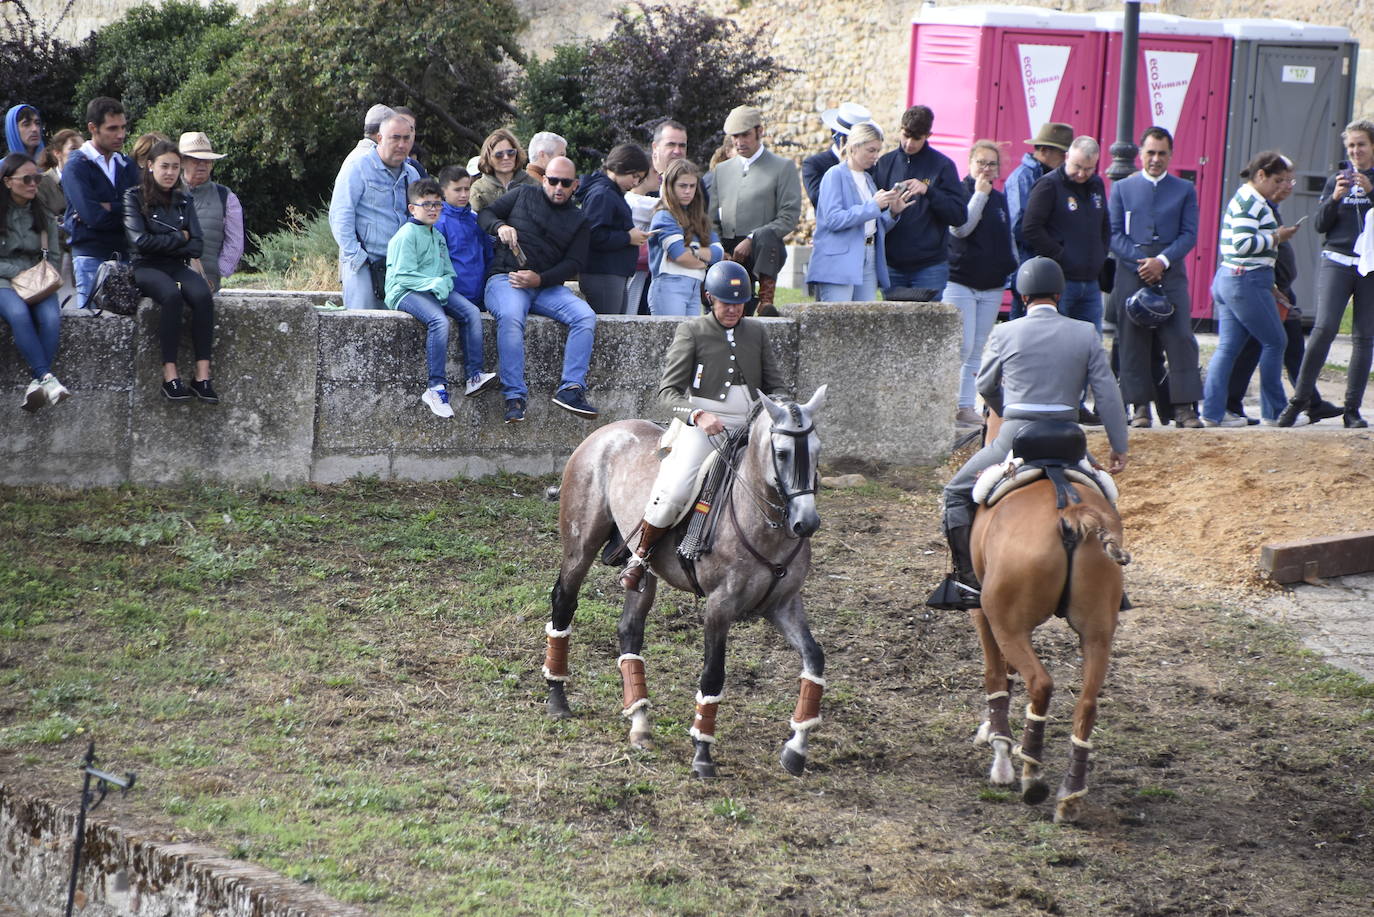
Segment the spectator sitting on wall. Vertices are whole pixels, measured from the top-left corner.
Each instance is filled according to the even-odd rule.
[[[595,417],[599,412],[585,398],[586,379],[593,345],[596,315],[588,304],[563,286],[586,264],[590,231],[584,217],[571,200],[578,182],[574,163],[565,157],[551,159],[541,186],[523,185],[498,198],[478,214],[480,227],[499,240],[486,284],[486,306],[496,320],[499,370],[506,408],[504,419],[508,424],[525,420],[528,392],[524,369],[525,322],[530,313],[547,317],[569,326],[560,383],[552,399],[554,404],[582,417]]]
[[[653,216],[648,248],[650,266],[655,278],[648,294],[650,310],[653,315],[694,316],[701,314],[703,280],[709,267],[724,258],[724,252],[715,233],[711,231],[703,196],[700,192],[700,171],[688,159],[675,159],[668,165],[663,177],[662,193]]]
[[[1023,155],[1022,160],[1006,179],[1005,188],[1009,216],[1011,220],[1013,237],[1017,252],[1018,264],[1023,263],[1035,254],[1023,234],[1024,209],[1032,188],[1048,172],[1061,167],[1074,136],[1072,127],[1066,123],[1048,122],[1040,126],[1036,136],[1024,142],[1032,147],[1032,151]],[[1011,319],[1025,315],[1025,307],[1014,284],[1010,284],[1012,291]]]
[[[420,177],[406,161],[414,135],[409,120],[394,113],[382,123],[376,148],[356,158],[340,172],[334,187],[329,210],[329,224],[339,250],[340,273],[345,307],[349,309],[382,309],[381,273],[376,268],[384,267],[388,242],[406,219],[407,209],[406,186]]]
[[[214,318],[212,294],[203,276],[190,266],[202,253],[202,238],[192,197],[181,189],[182,160],[176,144],[162,140],[151,147],[148,167],[141,171],[139,184],[125,191],[123,206],[123,220],[139,290],[160,306],[160,341],[163,370],[162,394],[169,400],[180,402],[194,398],[214,405],[220,400],[211,383],[211,360]],[[192,313],[191,333],[195,360],[195,377],[189,389],[181,380],[177,360],[183,316],[188,305]]]
[[[63,223],[71,244],[78,307],[85,307],[94,289],[96,277],[101,263],[112,258],[128,256],[129,251],[123,221],[124,191],[139,184],[138,169],[120,153],[127,135],[127,120],[121,103],[107,96],[91,100],[87,108],[87,128],[90,139],[71,155],[64,170],[62,183],[67,202]]]
[[[590,232],[588,256],[579,276],[579,286],[584,298],[597,314],[626,314],[627,285],[635,270],[640,247],[648,241],[648,234],[635,226],[632,212],[625,198],[626,192],[643,181],[650,168],[650,159],[639,145],[626,143],[615,146],[606,158],[601,169],[582,178],[574,198],[581,207]],[[633,303],[637,312],[639,302]]]
[[[224,158],[224,154],[214,153],[207,135],[202,132],[188,132],[181,135],[178,146],[182,156],[184,182],[194,202],[203,237],[201,264],[203,273],[212,292],[219,292],[223,279],[234,274],[243,252],[244,240],[242,207],[236,195],[226,187],[210,180],[215,161]]]
[[[567,156],[567,141],[556,133],[542,131],[536,133],[530,138],[528,151],[529,161],[526,170],[536,182],[542,182],[548,162],[553,158]]]
[[[470,205],[470,192],[473,179],[464,167],[452,165],[442,169],[439,174],[439,182],[444,205],[435,228],[444,236],[454,271],[454,290],[479,307],[483,305],[485,279],[493,254],[491,238],[480,229],[477,218]]]
[[[525,185],[538,187],[539,183],[526,169],[528,161],[514,133],[506,129],[498,129],[490,134],[483,143],[479,157],[478,166],[481,176],[474,182],[471,193],[471,205],[474,211],[480,211],[486,206],[514,188]]]
[[[858,124],[872,120],[871,113],[862,105],[852,102],[843,102],[839,108],[824,110],[820,117],[832,135],[832,144],[826,151],[804,158],[802,168],[802,180],[813,208],[817,206],[822,178],[829,169],[838,164],[850,130]]]
[[[771,152],[763,144],[764,129],[760,109],[740,105],[730,112],[724,124],[724,132],[733,138],[737,155],[717,166],[708,205],[713,227],[730,259],[744,265],[757,280],[757,313],[762,316],[778,315],[773,305],[778,275],[788,258],[784,239],[796,229],[800,217],[801,193],[799,174],[794,163]],[[756,311],[746,305],[746,316]]]
[[[882,289],[886,292],[895,288],[930,289],[942,293],[949,277],[947,246],[948,228],[965,223],[967,201],[954,162],[930,146],[929,139],[933,126],[933,111],[924,105],[915,105],[902,115],[898,148],[882,156],[871,173],[878,188],[896,190],[900,185],[906,190],[906,208],[886,238],[886,265],[889,281]]]
[[[408,187],[409,218],[389,241],[387,255],[386,307],[408,313],[427,326],[426,351],[428,385],[420,400],[439,418],[454,417],[447,388],[446,370],[451,319],[457,322],[463,343],[465,394],[472,397],[496,382],[496,374],[483,372],[483,339],[480,314],[476,306],[453,288],[454,270],[445,239],[434,227],[444,206],[438,181],[420,178]]]
[[[33,268],[44,255],[55,269],[61,265],[61,255],[56,244],[57,224],[51,213],[36,201],[40,179],[37,165],[25,153],[10,153],[0,163],[0,263],[0,315],[11,328],[16,348],[30,369],[31,379],[20,407],[32,412],[67,399],[70,393],[51,371],[60,340],[61,309],[56,292],[31,305],[12,289],[12,279],[21,272]],[[47,238],[45,255],[43,240],[45,233]]]

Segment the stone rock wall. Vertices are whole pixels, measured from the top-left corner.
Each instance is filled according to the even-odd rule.
[[[576,418],[548,402],[559,381],[565,327],[536,316],[527,325],[526,362],[530,399],[527,423],[505,425],[500,394],[455,399],[456,417],[441,421],[418,401],[426,383],[423,326],[406,314],[386,311],[319,313],[313,305],[329,294],[222,294],[217,306],[214,375],[222,401],[217,405],[167,402],[161,395],[156,308],[148,300],[135,318],[64,315],[61,346],[53,371],[74,391],[67,403],[30,415],[19,409],[28,378],[6,325],[0,324],[0,482],[11,484],[111,485],[127,481],[155,485],[190,480],[283,486],[369,475],[385,479],[430,480],[499,472],[554,473],[596,424],[636,417],[662,417],[656,398],[662,360],[676,326],[676,319],[607,316],[599,320],[588,382],[602,417],[594,423]],[[955,308],[935,303],[795,305],[784,319],[764,319],[785,382],[802,399],[824,382],[831,386],[822,425],[827,458],[910,465],[940,462],[951,444],[961,324]],[[486,364],[496,366],[494,324],[484,316]],[[461,379],[461,352],[456,336],[449,352],[449,378]]]

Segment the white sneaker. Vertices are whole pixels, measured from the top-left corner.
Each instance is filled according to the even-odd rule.
[[[477,395],[491,387],[497,381],[498,377],[496,373],[482,373],[480,372],[467,379],[464,392],[465,396],[470,397]]]
[[[71,393],[52,373],[47,373],[40,382],[49,404],[55,406],[70,397]]]
[[[421,399],[424,404],[429,407],[432,413],[441,418],[450,418],[454,416],[454,411],[450,405],[447,391],[444,386],[436,386],[426,390]]]
[[[1222,421],[1213,421],[1204,417],[1203,422],[1206,427],[1243,427],[1248,425],[1245,418],[1233,413],[1228,412],[1223,415]]]
[[[25,396],[21,406],[25,411],[33,413],[48,405],[48,399],[40,380],[34,378],[27,387]]]

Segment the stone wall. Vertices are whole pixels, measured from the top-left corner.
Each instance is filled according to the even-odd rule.
[[[632,417],[662,417],[655,401],[662,360],[677,321],[665,318],[603,317],[598,323],[589,381],[591,398],[603,413],[596,423],[576,418],[548,402],[557,385],[565,335],[564,326],[536,316],[527,326],[527,373],[531,395],[527,422],[507,426],[500,394],[455,399],[455,418],[436,419],[418,399],[426,384],[422,325],[406,314],[391,312],[321,312],[313,307],[329,294],[243,293],[219,297],[213,370],[221,404],[171,403],[162,398],[156,308],[147,301],[134,318],[64,315],[61,346],[54,371],[74,393],[65,404],[30,415],[19,409],[28,379],[7,327],[0,323],[0,482],[68,485],[169,484],[186,479],[289,486],[307,481],[333,482],[364,474],[384,479],[427,480],[507,472],[556,472],[594,425]],[[831,388],[821,425],[827,458],[919,465],[941,461],[952,441],[960,323],[954,308],[937,304],[884,303],[792,306],[788,318],[765,319],[785,379],[802,398],[827,381]],[[494,324],[484,315],[487,363],[495,366]],[[450,347],[449,377],[462,378],[457,338]]]

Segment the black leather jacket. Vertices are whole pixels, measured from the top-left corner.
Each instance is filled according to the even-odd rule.
[[[141,188],[135,187],[125,191],[123,220],[130,253],[135,264],[142,262],[178,262],[184,264],[201,256],[203,239],[191,196],[179,190],[172,191],[172,206],[154,205],[148,215],[144,215]],[[189,232],[189,238],[182,231]]]

